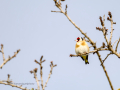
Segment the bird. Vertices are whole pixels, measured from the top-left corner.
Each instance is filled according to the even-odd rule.
[[[81,38],[83,37],[79,37],[74,41],[76,41],[75,50],[75,51],[77,55],[82,54],[89,53],[89,47],[86,42],[85,39]],[[88,59],[88,54],[84,55],[81,55],[82,60],[85,61],[85,64],[89,64]]]

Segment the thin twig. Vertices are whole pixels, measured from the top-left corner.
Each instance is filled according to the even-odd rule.
[[[109,42],[110,45],[112,37],[113,31],[113,22],[111,12],[108,12],[109,17],[110,16],[111,27],[111,31],[110,34],[111,32]]]
[[[68,6],[66,4],[65,13],[66,14],[67,14],[67,10]]]
[[[42,74],[43,76],[42,70],[43,66],[42,68],[42,63],[46,61],[41,59],[44,57],[42,56],[41,55],[40,61],[39,63],[36,59],[35,62],[40,65],[40,70],[41,82],[42,90],[44,90],[47,84],[51,74],[52,74],[53,67],[57,66],[58,65],[53,65],[53,61],[51,61],[51,66],[50,64],[51,69],[47,80],[45,83],[45,85],[43,85],[43,81]],[[30,73],[33,73],[33,71],[30,71]]]
[[[63,13],[61,11],[50,11],[52,12],[56,12]]]
[[[42,68],[42,60],[43,56],[41,56],[40,61],[40,70],[41,82],[42,90],[43,90],[43,79],[42,74],[43,76],[42,70],[43,66]]]
[[[112,44],[112,48],[114,45],[118,40],[117,40]]]
[[[36,74],[37,70],[37,68],[35,68],[33,72],[34,73],[34,77],[37,83],[38,89],[39,90],[40,90],[39,80],[38,79]]]
[[[3,65],[4,65],[13,58],[16,57],[16,56],[19,52],[20,50],[21,49],[17,50],[17,52],[16,51],[12,57],[9,56],[5,61],[4,59],[4,61],[0,67],[2,70]]]
[[[26,88],[21,87],[23,86],[19,86],[9,83],[5,83],[1,81],[0,80],[0,84],[9,85],[13,87],[16,87],[23,90],[30,90]]]
[[[52,73],[53,68],[55,65],[54,66],[52,60],[51,62],[51,66],[50,64],[51,68],[50,73],[49,73],[47,81],[46,81],[44,86],[43,89],[44,90],[50,78],[50,76]]]
[[[108,53],[106,57],[103,61],[103,63],[101,63],[101,66],[104,62],[105,61],[108,57],[108,56],[112,54],[110,51],[109,55]]]
[[[61,5],[61,0],[59,0],[59,4]]]
[[[3,61],[5,61],[4,51],[3,48],[3,44],[1,44],[1,52],[3,57]]]
[[[120,41],[120,37],[119,40],[117,43],[115,50],[117,52],[118,45]]]
[[[108,41],[105,31],[105,26],[104,28],[105,23],[104,25],[105,18],[105,14],[103,17],[103,23],[102,27],[103,31],[103,35],[108,45]]]

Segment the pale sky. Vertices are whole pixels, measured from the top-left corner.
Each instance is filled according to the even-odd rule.
[[[57,64],[57,67],[53,68],[53,72],[45,90],[111,90],[109,83],[103,70],[98,59],[97,55],[89,54],[89,65],[86,65],[80,57],[69,57],[70,54],[75,54],[75,46],[76,42],[74,40],[78,37],[84,37],[69,21],[62,13],[57,13],[51,12],[51,10],[55,11],[59,11],[52,0],[0,0],[0,44],[4,44],[4,49],[5,57],[12,56],[17,49],[21,49],[17,56],[7,63],[0,71],[0,80],[7,80],[7,74],[11,75],[10,79],[12,79],[14,83],[34,83],[34,85],[23,85],[23,87],[27,87],[28,89],[35,88],[37,89],[37,85],[33,75],[28,72],[34,68],[38,68],[37,76],[40,81],[40,72],[39,65],[34,62],[35,59],[38,60],[40,59],[41,55],[43,55],[43,57],[47,61],[43,63],[43,78],[44,84],[47,79],[50,69],[50,61],[53,61],[54,64]],[[113,42],[118,39],[119,39],[120,35],[120,0],[67,0],[61,4],[64,11],[65,9],[65,5],[68,4],[68,14],[72,21],[76,23],[93,41],[97,43],[97,47],[100,47],[105,40],[101,31],[96,30],[96,27],[101,27],[99,16],[103,16],[105,14],[106,19],[108,15],[108,11],[112,11],[111,12],[113,16],[113,21],[117,23],[113,27],[114,29],[112,41]],[[110,55],[104,63],[109,76],[115,90],[120,88],[120,59],[114,55]],[[0,90],[21,90],[17,88],[1,84],[0,85]],[[105,23],[106,28],[108,28],[108,38],[109,38],[111,26],[110,22],[106,20]],[[100,53],[103,60],[109,52],[105,51],[101,52]],[[2,54],[0,56],[0,66],[3,61]],[[120,52],[120,43],[117,51]],[[89,49],[93,51],[93,48]],[[88,43],[89,47],[91,45]]]

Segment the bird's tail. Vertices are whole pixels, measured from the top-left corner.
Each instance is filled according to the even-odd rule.
[[[89,63],[87,59],[85,59],[85,64],[89,64]]]

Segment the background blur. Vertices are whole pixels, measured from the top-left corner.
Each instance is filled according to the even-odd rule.
[[[27,87],[28,89],[33,88],[37,89],[37,85],[33,75],[29,71],[35,69],[33,68],[38,68],[37,76],[40,81],[40,72],[39,65],[34,62],[35,59],[38,60],[40,59],[41,55],[43,55],[43,57],[47,61],[43,63],[43,79],[45,84],[50,70],[50,61],[53,61],[54,64],[57,64],[57,67],[53,68],[53,72],[45,90],[103,90],[111,90],[107,79],[98,59],[97,55],[89,54],[89,65],[85,65],[85,64],[80,57],[69,57],[70,54],[75,54],[75,46],[76,42],[74,41],[78,36],[83,37],[83,36],[69,21],[63,14],[51,12],[51,10],[55,11],[59,11],[55,4],[52,0],[0,0],[0,44],[2,43],[4,45],[4,49],[5,57],[12,56],[17,49],[21,49],[18,55],[5,65],[0,71],[0,80],[7,80],[7,74],[10,74],[12,79],[14,83],[34,83],[34,85],[23,85],[23,87]],[[105,14],[106,19],[108,15],[108,11],[112,11],[113,19],[117,24],[113,26],[115,30],[114,29],[112,41],[113,42],[118,39],[119,39],[120,35],[120,11],[119,13],[120,7],[120,1],[118,0],[67,0],[61,4],[64,11],[65,9],[65,5],[68,4],[68,14],[71,19],[95,42],[97,42],[97,45],[99,48],[102,44],[102,42],[105,42],[102,32],[96,30],[96,27],[101,27],[99,16],[103,16]],[[120,60],[115,55],[111,55],[104,63],[109,76],[112,82],[114,89],[120,88]],[[18,88],[0,84],[0,90],[19,90]],[[111,30],[111,26],[110,22],[106,20],[105,25],[109,30],[108,35]],[[103,60],[109,52],[104,51],[100,54]],[[3,61],[2,54],[0,56],[0,66]],[[120,52],[120,45],[119,43],[118,51]],[[109,39],[109,37],[111,36],[107,35]],[[115,43],[114,47],[117,45]],[[90,49],[93,50],[93,48]]]

